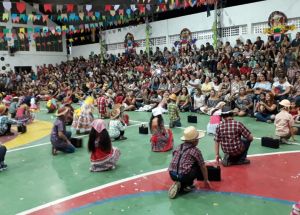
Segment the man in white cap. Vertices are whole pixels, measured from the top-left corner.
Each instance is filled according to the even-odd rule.
[[[247,159],[247,155],[248,151],[250,145],[253,140],[253,137],[251,133],[242,123],[238,122],[233,119],[233,111],[228,107],[223,107],[221,115],[224,121],[220,124],[219,124],[216,130],[215,141],[215,145],[216,161],[219,162],[220,158],[219,150],[220,144],[224,153],[224,157],[222,161],[223,166],[227,166],[245,164],[249,164],[250,160]]]
[[[181,138],[184,142],[173,151],[173,157],[170,165],[168,170],[171,178],[174,182],[172,186],[170,187],[169,192],[169,196],[171,199],[175,198],[180,191],[187,192],[192,191],[195,187],[193,184],[194,180],[197,179],[202,180],[200,179],[204,178],[204,182],[206,187],[211,188],[210,182],[208,180],[208,175],[207,170],[201,151],[197,147],[200,138],[204,137],[204,132],[198,132],[195,127],[191,126],[184,129],[184,134]]]

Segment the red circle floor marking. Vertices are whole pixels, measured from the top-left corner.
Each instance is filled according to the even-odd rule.
[[[250,158],[252,164],[248,165],[227,167],[227,168],[222,167],[222,182],[212,182],[213,191],[226,192],[233,192],[279,199],[291,201],[297,201],[300,196],[300,170],[299,166],[300,160],[300,152],[283,153],[281,154],[275,154],[263,156],[254,156]],[[167,190],[172,183],[166,170],[164,171],[129,180],[124,180],[111,186],[101,186],[96,190],[75,197],[71,197],[61,201],[55,201],[24,212],[24,214],[53,214],[62,213],[94,202],[119,196],[160,190]],[[196,187],[201,190],[202,182],[197,182]]]

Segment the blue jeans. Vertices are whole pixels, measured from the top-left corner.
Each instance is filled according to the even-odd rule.
[[[67,143],[66,143],[61,146],[55,147],[56,150],[61,151],[65,153],[74,153],[76,148],[71,144]],[[66,134],[65,134],[68,139],[70,140],[72,133],[70,131],[66,131]]]
[[[239,155],[229,155],[228,161],[229,160],[231,162],[236,162],[245,160],[247,157],[247,155],[251,142],[243,138],[241,138],[241,141],[244,146],[244,151]]]
[[[7,149],[6,148],[4,145],[0,145],[0,165],[3,161],[4,162],[5,157]]]
[[[169,126],[171,128],[177,127],[181,127],[181,123],[179,118],[178,120],[174,121],[170,121]]]
[[[254,115],[257,120],[263,122],[268,122],[266,121],[271,120],[271,116],[273,115],[269,114],[263,113],[258,112],[257,111]]]

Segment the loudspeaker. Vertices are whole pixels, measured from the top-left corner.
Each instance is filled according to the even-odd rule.
[[[18,131],[18,132],[22,133],[26,133],[27,131],[27,127],[25,125],[21,125],[17,127]]]
[[[148,127],[144,125],[141,125],[139,128],[139,133],[142,134],[148,134]]]
[[[220,166],[205,166],[207,167],[208,177],[209,181],[221,181],[221,170]],[[198,180],[204,180],[203,176],[201,171],[201,176],[203,177],[198,178]]]
[[[197,123],[197,116],[193,115],[189,115],[187,118],[188,122],[191,123]]]
[[[81,148],[82,146],[82,139],[80,138],[71,138],[70,141],[73,146],[77,148]]]
[[[261,144],[262,146],[271,148],[278,149],[280,144],[280,140],[278,139],[274,139],[270,137],[262,137],[261,142]]]

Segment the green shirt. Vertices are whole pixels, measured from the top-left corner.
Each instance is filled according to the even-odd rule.
[[[170,120],[171,121],[175,121],[179,119],[179,109],[176,104],[172,102],[173,103],[169,103],[167,107],[168,108],[168,112]]]

